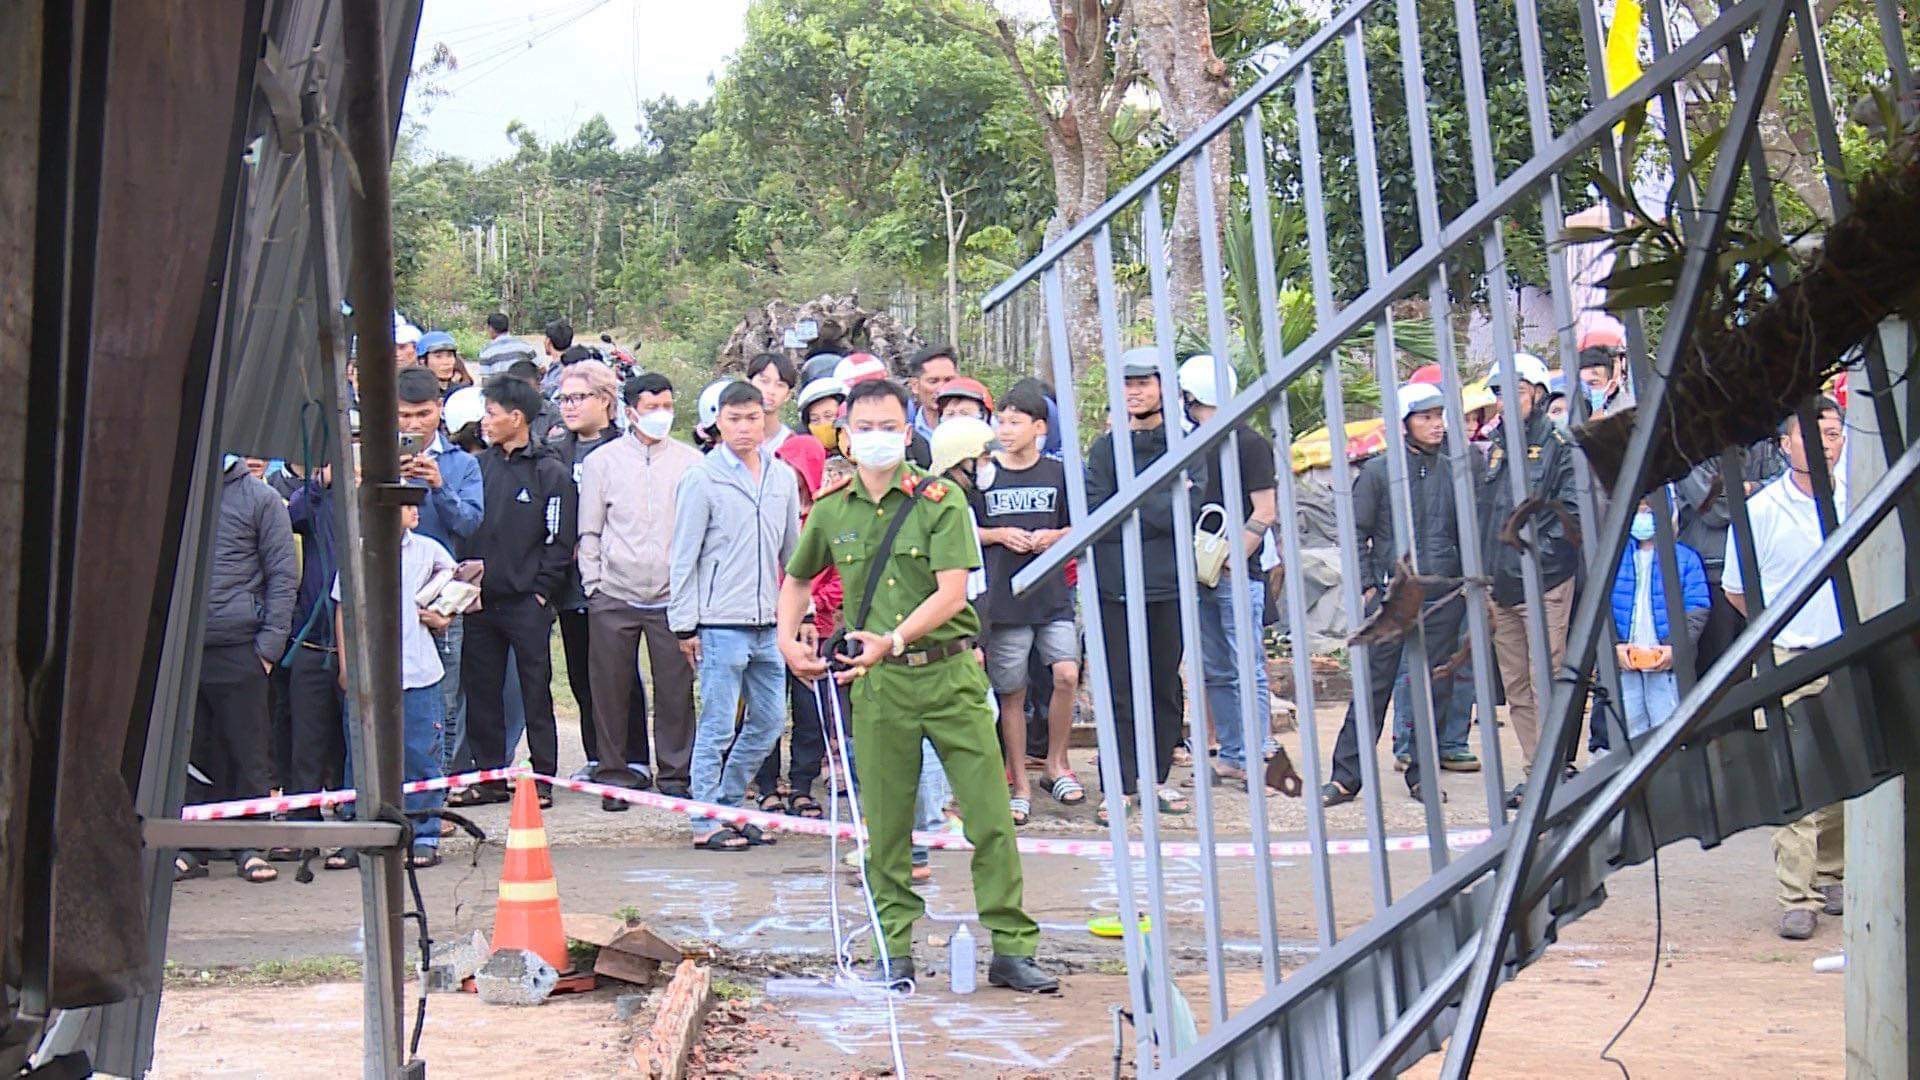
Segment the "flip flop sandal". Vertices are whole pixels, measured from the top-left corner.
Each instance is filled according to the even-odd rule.
[[[442,820],[440,824],[439,833],[440,837],[445,838],[455,836],[459,830],[451,821]]]
[[[337,848],[326,856],[322,864],[324,870],[352,870],[358,868],[359,862],[357,852],[344,848]]]
[[[1178,790],[1168,787],[1160,790],[1157,794],[1157,804],[1160,813],[1171,815],[1184,815],[1190,812],[1190,807],[1186,799]]]
[[[1009,801],[1012,820],[1016,827],[1027,825],[1031,812],[1031,800],[1023,797],[1011,797]]]
[[[265,860],[257,855],[250,855],[242,861],[237,870],[237,875],[249,883],[258,884],[270,883],[278,879],[278,871]]]
[[[1086,799],[1085,790],[1072,772],[1065,772],[1047,780],[1049,794],[1057,801],[1066,806],[1075,806],[1083,804]]]
[[[270,862],[289,862],[298,861],[301,857],[300,849],[284,846],[278,846],[269,849],[265,857]]]
[[[426,869],[441,866],[442,858],[437,847],[423,847],[414,849],[409,859],[409,865],[414,869]]]
[[[811,796],[806,794],[795,795],[789,802],[788,809],[792,815],[806,819],[817,820],[824,817],[824,810],[821,804]]]
[[[1358,791],[1348,789],[1336,781],[1330,781],[1322,786],[1321,797],[1323,807],[1331,807],[1353,801],[1357,797]]]
[[[923,884],[932,880],[933,872],[929,863],[911,867],[910,879],[913,883]]]
[[[746,825],[735,830],[748,841],[751,846],[774,846],[779,841],[769,832],[753,825]]]
[[[1190,766],[1193,761],[1191,751],[1184,745],[1177,745],[1173,751],[1173,765],[1178,766]]]
[[[758,802],[758,808],[765,813],[785,813],[788,808],[788,801],[779,794],[770,793],[760,798]]]
[[[175,882],[204,878],[208,877],[210,872],[205,864],[193,856],[182,854],[176,856],[174,861],[175,875]]]
[[[734,853],[745,851],[752,847],[752,842],[739,831],[727,826],[707,834],[693,844],[696,849],[713,852]]]
[[[1091,918],[1087,925],[1088,931],[1096,937],[1107,938],[1121,938],[1125,929],[1118,915],[1105,915]],[[1138,924],[1139,929],[1143,934],[1151,931],[1151,920],[1147,915],[1141,915]]]

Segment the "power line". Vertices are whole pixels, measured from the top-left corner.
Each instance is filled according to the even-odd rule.
[[[457,81],[442,85],[442,89],[451,94],[471,88],[489,75],[506,67],[513,61],[534,49],[541,41],[570,26],[608,4],[612,0],[593,0],[588,5],[575,11],[558,21],[530,33],[524,40],[515,40],[492,51],[458,73]]]

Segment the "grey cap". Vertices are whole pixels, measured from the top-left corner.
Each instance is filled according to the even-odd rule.
[[[1133,377],[1156,376],[1160,374],[1160,353],[1156,346],[1143,346],[1126,351],[1122,356],[1123,377]]]

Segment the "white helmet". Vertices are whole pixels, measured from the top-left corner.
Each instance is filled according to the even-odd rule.
[[[797,403],[797,408],[803,420],[809,407],[817,401],[832,397],[846,398],[847,387],[837,378],[827,376],[813,379],[802,388]]]
[[[720,397],[727,386],[738,380],[732,379],[722,379],[709,384],[700,394],[697,403],[697,426],[704,428],[711,427],[717,420],[720,409]]]
[[[1228,378],[1226,395],[1219,394],[1216,382],[1216,359],[1207,354],[1196,354],[1185,361],[1178,370],[1178,378],[1180,390],[1200,405],[1218,408],[1224,399],[1237,394],[1237,375],[1230,363],[1226,365]]]
[[[443,411],[443,418],[447,431],[456,433],[469,424],[481,420],[484,415],[484,402],[481,389],[475,386],[468,386],[457,390],[447,397]]]
[[[1513,364],[1516,377],[1521,382],[1546,387],[1551,382],[1546,364],[1538,357],[1530,353],[1521,352],[1514,355]],[[1497,390],[1503,380],[1497,363],[1488,380],[1489,385]]]
[[[945,473],[961,462],[977,458],[986,453],[999,448],[992,429],[984,420],[968,416],[957,416],[944,421],[935,429],[930,442],[930,473],[937,476]]]

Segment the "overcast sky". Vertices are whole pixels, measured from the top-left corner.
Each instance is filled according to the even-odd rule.
[[[748,0],[426,0],[414,60],[424,64],[438,42],[448,45],[461,69],[435,80],[450,93],[430,103],[430,111],[422,115],[418,102],[409,102],[408,117],[423,122],[425,150],[489,162],[512,151],[504,132],[510,120],[523,120],[544,142],[566,136],[597,112],[606,117],[623,147],[637,141],[638,102],[664,94],[703,100],[710,91],[709,83],[741,43]],[[1047,0],[997,0],[996,6],[1026,19],[1046,14]]]
[[[681,98],[705,98],[710,81],[743,39],[745,0],[426,0],[414,59],[424,63],[436,43],[445,43],[459,61],[460,70],[437,80],[449,91],[423,116],[411,101],[408,116],[424,122],[426,149],[486,161],[506,156],[511,148],[504,133],[509,122],[519,118],[545,140],[563,137],[597,112],[606,116],[622,146],[636,142],[637,102],[666,93]]]

